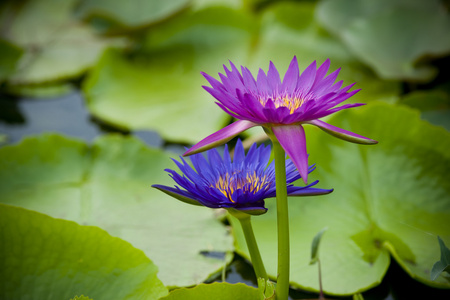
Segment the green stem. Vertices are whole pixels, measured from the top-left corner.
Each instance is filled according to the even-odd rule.
[[[248,249],[249,249],[251,259],[254,269],[257,278],[264,278],[267,282],[268,276],[265,269],[258,247],[251,224],[251,220],[250,216],[243,218],[238,218],[241,224],[245,237]]]
[[[276,189],[277,211],[278,241],[278,276],[276,290],[277,300],[287,300],[289,293],[290,254],[289,229],[288,207],[287,194],[285,161],[285,153],[283,149],[276,139],[272,139],[274,150],[275,169],[276,179]]]
[[[318,264],[318,268],[319,280],[319,287],[320,291],[319,296],[319,300],[321,300],[325,299],[324,297],[322,283],[321,266],[320,259],[317,260]]]

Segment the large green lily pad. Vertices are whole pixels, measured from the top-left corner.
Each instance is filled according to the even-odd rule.
[[[88,100],[88,107],[92,114],[105,121],[129,129],[149,129],[158,131],[165,139],[193,143],[221,128],[230,119],[214,102],[214,98],[200,87],[208,83],[199,72],[203,71],[214,74],[222,69],[221,65],[229,59],[239,63],[248,56],[252,33],[249,29],[253,26],[250,18],[241,12],[226,8],[217,7],[205,9],[181,16],[152,29],[149,33],[149,37],[144,47],[145,54],[130,59],[113,50],[107,52],[86,81],[83,89]]]
[[[159,266],[159,277],[166,286],[187,286],[202,282],[211,274],[221,269],[229,258],[224,259],[204,255],[209,252],[225,252],[233,250],[231,237],[223,226],[214,216],[213,211],[207,208],[187,205],[171,198],[150,187],[155,183],[173,185],[173,181],[163,170],[168,167],[175,167],[167,153],[147,147],[137,139],[118,136],[107,136],[97,139],[93,145],[89,146],[82,142],[55,135],[45,135],[38,137],[28,138],[18,145],[0,148],[0,202],[35,210],[55,217],[73,220],[84,225],[96,225],[108,231],[111,235],[120,237],[142,250]]]
[[[450,16],[440,0],[430,0],[426,1],[420,0],[384,0],[378,1],[356,0],[323,0],[318,7],[318,19],[327,29],[337,35],[357,57],[373,68],[379,76],[389,79],[419,80],[426,81],[431,79],[436,74],[436,70],[428,65],[420,64],[420,59],[426,56],[440,57],[450,53],[450,40],[447,35],[450,30]]]
[[[377,140],[379,144],[372,146],[355,145],[335,138],[314,127],[307,127],[307,143],[310,163],[317,163],[317,168],[311,175],[311,180],[320,179],[320,187],[335,189],[333,193],[325,196],[289,199],[291,238],[291,279],[293,285],[314,291],[318,291],[318,274],[317,265],[309,265],[311,243],[315,234],[324,227],[328,229],[321,242],[320,256],[322,268],[323,289],[329,294],[348,295],[363,291],[380,283],[389,265],[391,255],[414,278],[428,285],[450,289],[450,278],[444,274],[437,278],[434,282],[430,280],[430,271],[435,261],[439,259],[439,247],[436,242],[436,235],[440,236],[446,243],[450,243],[450,183],[447,178],[450,168],[450,133],[443,128],[434,126],[420,119],[417,110],[383,104],[371,104],[367,107],[341,112],[328,121],[332,124]],[[268,200],[268,214],[252,218],[256,237],[267,269],[272,276],[276,277],[276,216],[275,200]],[[237,239],[237,251],[248,257],[242,233],[237,223],[232,226]]]
[[[159,22],[175,14],[186,8],[190,1],[188,0],[173,0],[169,1],[151,0],[113,1],[115,0],[84,0],[79,3],[76,11],[81,18],[89,20],[94,19],[101,19],[105,23],[111,23],[107,30],[115,32],[139,28]]]
[[[39,213],[8,205],[0,204],[0,235],[1,239],[0,252],[0,299],[69,299],[77,295],[88,295],[95,299],[157,299],[168,294],[168,292],[156,275],[158,269],[142,252],[121,239],[113,237],[100,228],[91,226],[81,226],[73,222],[53,218]]]
[[[2,34],[3,38],[23,49],[24,53],[20,59],[14,73],[8,78],[9,84],[34,84],[70,78],[78,76],[95,63],[102,51],[111,44],[111,40],[101,38],[95,35],[88,26],[81,23],[71,16],[76,0],[61,1],[57,0],[35,0],[26,2],[10,1],[5,3],[0,9],[0,23],[2,27]]]
[[[247,286],[247,285],[240,283],[236,284],[222,283],[214,283],[212,284],[202,284],[197,286],[193,288],[188,288],[178,289],[173,291],[167,296],[162,298],[161,300],[208,300],[212,299],[219,300],[259,300],[262,296],[256,288]]]
[[[340,41],[321,30],[314,18],[315,4],[307,2],[294,3],[290,2],[284,2],[268,6],[261,14],[261,28],[257,46],[254,53],[251,57],[251,62],[253,74],[257,74],[258,67],[267,71],[270,59],[276,65],[281,75],[285,73],[292,58],[296,54],[299,64],[300,70],[304,69],[315,60],[320,64],[328,58],[331,62],[330,72],[342,67],[338,80],[344,80],[344,86],[357,81],[355,88],[362,88],[365,94],[359,93],[347,101],[360,102],[366,102],[372,100],[396,101],[400,88],[399,84],[395,82],[388,82],[380,79],[369,69],[361,64],[346,48]]]
[[[12,74],[15,70],[18,62],[23,53],[22,49],[4,40],[0,39],[0,82],[2,82]]]
[[[401,103],[420,110],[422,118],[426,120],[435,125],[439,125],[445,128],[450,131],[450,95],[448,91],[442,90],[432,90],[430,91],[418,91],[410,93],[404,96]]]

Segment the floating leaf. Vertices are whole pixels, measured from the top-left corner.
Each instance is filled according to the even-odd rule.
[[[447,35],[450,30],[450,17],[440,0],[431,0],[427,1],[419,0],[381,0],[377,1],[349,0],[322,0],[318,7],[318,20],[330,31],[339,37],[357,57],[373,68],[379,76],[388,79],[421,80],[428,81],[436,74],[436,70],[429,65],[419,64],[419,59],[425,56],[443,56],[450,53],[450,40]]]
[[[80,75],[95,63],[101,52],[114,41],[98,37],[85,25],[76,21],[72,16],[72,12],[75,0],[62,1],[56,0],[35,0],[18,3],[10,1],[5,4],[0,12],[0,22],[3,26],[3,38],[20,47],[25,51],[21,58],[15,71],[7,80],[12,84],[34,84],[76,77]]]
[[[5,144],[7,142],[8,138],[9,137],[5,134],[0,133],[0,145]]]
[[[165,19],[187,7],[189,0],[179,0],[163,1],[157,0],[143,1],[139,0],[129,1],[97,0],[84,0],[79,3],[76,11],[79,16],[85,20],[98,19],[102,19],[113,26],[107,28],[107,32],[122,32],[128,30],[145,27]]]
[[[88,294],[95,299],[134,299],[138,298],[155,299],[167,295],[167,290],[156,276],[157,268],[142,252],[121,239],[113,237],[100,228],[89,226],[81,226],[73,222],[57,219],[35,212],[7,205],[0,204],[0,234],[2,243],[0,247],[0,299],[69,299],[75,295]]]
[[[0,39],[0,82],[4,81],[7,78],[15,71],[18,62],[23,53],[22,49],[4,40]]]
[[[403,97],[401,103],[420,110],[422,118],[426,120],[435,125],[439,125],[445,128],[450,131],[450,96],[447,91],[441,90],[433,90],[431,91],[418,91],[410,93]]]
[[[194,143],[222,127],[228,121],[228,117],[218,108],[213,98],[200,87],[208,83],[199,72],[215,73],[219,71],[228,58],[238,63],[247,57],[250,46],[252,19],[240,12],[225,8],[209,8],[182,16],[153,29],[150,33],[145,48],[146,54],[130,59],[113,50],[106,52],[95,69],[86,81],[83,88],[88,101],[88,106],[92,114],[106,122],[128,129],[145,129],[156,130],[164,139],[190,143]]]
[[[259,290],[241,283],[236,284],[222,283],[213,283],[211,284],[201,284],[193,288],[185,288],[174,290],[167,296],[160,299],[163,300],[207,300],[211,299],[218,300],[261,300]]]
[[[395,101],[400,90],[399,84],[395,82],[389,82],[381,80],[370,70],[357,61],[339,40],[323,32],[318,26],[314,18],[315,4],[306,2],[295,3],[291,2],[282,2],[270,6],[262,12],[261,21],[261,28],[257,46],[251,58],[254,74],[261,66],[266,72],[271,59],[283,75],[293,57],[297,56],[301,70],[307,67],[315,59],[319,65],[329,57],[331,61],[330,70],[342,69],[337,80],[344,80],[345,85],[357,82],[356,88],[362,88],[365,93],[359,93],[352,97],[350,101],[365,103],[370,100],[378,100]]]
[[[169,155],[159,150],[148,148],[136,139],[117,136],[107,136],[97,139],[93,145],[89,146],[82,142],[55,135],[44,135],[39,137],[29,138],[17,145],[0,148],[0,201],[5,203],[39,211],[55,217],[77,221],[78,223],[98,226],[106,230],[112,235],[122,238],[145,252],[159,267],[159,277],[167,286],[185,286],[199,283],[207,279],[209,275],[221,269],[225,263],[225,258],[209,256],[209,252],[221,253],[233,250],[231,238],[224,227],[214,218],[212,210],[183,204],[150,187],[155,183],[171,185],[171,178],[165,174],[164,169],[171,166]]]
[[[5,89],[8,94],[17,95],[17,96],[35,98],[49,98],[60,97],[68,94],[75,89],[71,84],[67,83],[56,83],[54,84],[32,85],[18,85],[6,86]]]
[[[441,277],[434,281],[429,280],[429,270],[439,255],[434,236],[439,235],[446,243],[450,242],[450,183],[447,179],[450,168],[450,133],[419,119],[418,112],[408,108],[379,104],[371,104],[366,107],[342,112],[330,119],[331,124],[378,140],[379,144],[375,146],[364,146],[348,143],[332,137],[313,127],[307,127],[308,150],[311,162],[318,163],[313,179],[319,179],[321,188],[334,188],[333,194],[312,198],[289,198],[289,209],[291,225],[291,280],[293,285],[312,291],[318,291],[317,266],[309,266],[310,244],[313,237],[324,225],[328,227],[327,238],[322,241],[320,255],[324,292],[329,294],[344,295],[354,294],[379,284],[388,268],[391,254],[406,272],[415,279],[435,287],[450,288],[450,282]],[[276,228],[276,209],[274,200],[265,202],[269,213],[253,219],[253,228],[269,275],[276,276],[276,232],[266,228]],[[232,224],[237,241],[237,251],[249,258],[242,233],[237,224]]]
[[[72,299],[70,300],[94,300],[86,296],[82,295],[80,296],[76,296]]]
[[[450,249],[446,247],[446,246],[442,239],[438,236],[438,240],[440,248],[441,255],[441,259],[434,264],[432,268],[430,276],[431,280],[435,280],[441,273],[445,271],[450,274]]]

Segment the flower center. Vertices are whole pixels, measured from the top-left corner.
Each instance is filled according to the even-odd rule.
[[[232,202],[236,202],[232,198],[233,193],[238,190],[242,190],[244,194],[249,193],[255,193],[263,189],[268,189],[270,185],[270,181],[268,180],[266,175],[259,177],[254,170],[252,173],[248,172],[245,173],[241,171],[234,171],[231,175],[228,173],[221,175],[215,183],[215,187]]]
[[[296,97],[282,96],[278,96],[273,99],[274,104],[276,108],[282,107],[286,107],[290,110],[290,114],[292,114],[300,107],[301,107],[305,100],[304,98]],[[267,98],[260,98],[259,101],[264,107],[267,103]]]

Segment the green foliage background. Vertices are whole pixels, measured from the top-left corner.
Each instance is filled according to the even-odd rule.
[[[131,1],[93,0],[11,0],[0,3],[0,256],[0,299],[157,299],[167,294],[169,288],[187,287],[214,280],[223,268],[233,262],[233,253],[249,258],[237,221],[224,218],[223,213],[180,203],[150,188],[151,184],[172,184],[164,168],[176,168],[171,161],[181,150],[230,123],[232,119],[214,104],[214,99],[200,87],[207,84],[200,71],[216,76],[228,62],[247,66],[255,75],[260,67],[266,71],[271,60],[283,75],[293,55],[297,56],[301,70],[315,60],[319,63],[330,57],[332,70],[342,68],[338,79],[363,90],[347,101],[369,103],[329,118],[330,123],[377,140],[380,145],[367,147],[345,143],[312,128],[307,129],[309,159],[318,165],[311,178],[320,180],[320,187],[336,189],[331,195],[314,198],[291,199],[292,287],[318,292],[317,265],[309,265],[311,241],[317,232],[327,226],[319,251],[323,272],[324,290],[329,295],[346,296],[361,292],[368,299],[384,299],[365,292],[381,283],[394,259],[415,282],[410,288],[422,289],[426,284],[431,297],[443,297],[450,287],[450,277],[445,271],[435,280],[430,280],[430,269],[440,257],[437,235],[450,245],[450,156],[450,35],[449,1],[441,0],[331,0],[309,1],[243,0],[135,0]],[[7,125],[17,114],[13,108],[21,103],[67,99],[81,92],[91,122],[101,134],[93,143],[72,138],[65,130],[87,120],[58,120],[58,115],[49,115],[36,123],[59,134],[42,133],[12,145],[7,140],[16,133],[14,125]],[[262,297],[256,289],[240,284],[217,283],[172,291],[166,299],[208,299],[212,294],[234,300],[239,294],[246,299]],[[270,276],[276,280],[274,200],[268,199],[269,214],[253,218],[256,236]],[[132,135],[150,131],[161,139],[160,147],[149,147]],[[264,142],[265,137],[261,130],[250,130],[242,138]],[[403,299],[402,294],[391,292],[392,298]]]

